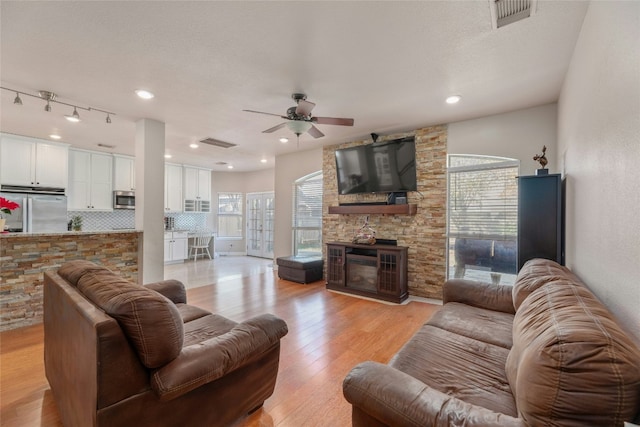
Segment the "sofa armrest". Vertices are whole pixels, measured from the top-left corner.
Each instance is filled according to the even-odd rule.
[[[281,319],[269,314],[265,314],[253,318],[239,324],[230,331],[222,335],[183,348],[177,358],[155,371],[152,376],[151,383],[153,388],[163,401],[170,400],[217,379],[258,358],[278,343],[281,338],[287,334],[288,330],[286,323]]]
[[[156,291],[170,300],[175,304],[183,303],[184,304],[187,300],[186,295],[186,291],[183,283],[177,280],[166,280],[157,282],[143,285],[149,289]]]
[[[494,412],[488,409],[470,404],[436,390],[405,373],[383,364],[369,361],[360,364],[353,368],[343,382],[343,392],[347,401],[385,425],[402,427],[407,426],[415,427],[422,426],[445,427],[461,425],[468,427],[489,427],[493,426],[510,427],[523,427],[524,423],[520,419]]]
[[[514,314],[515,310],[513,305],[512,290],[513,286],[497,285],[461,279],[452,279],[445,282],[443,288],[443,304],[450,302],[457,302],[477,307]]]

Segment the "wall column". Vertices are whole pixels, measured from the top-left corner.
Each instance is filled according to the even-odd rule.
[[[135,225],[137,230],[143,230],[143,237],[140,243],[138,281],[143,284],[163,280],[164,276],[164,164],[165,138],[165,123],[150,119],[141,119],[136,122],[135,154],[136,158],[136,200]]]

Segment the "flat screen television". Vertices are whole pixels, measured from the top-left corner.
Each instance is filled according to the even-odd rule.
[[[339,194],[383,193],[417,191],[415,151],[415,137],[410,137],[371,144],[363,145],[336,150],[335,154]]]

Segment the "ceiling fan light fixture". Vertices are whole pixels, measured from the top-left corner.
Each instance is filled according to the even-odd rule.
[[[294,134],[299,135],[300,135],[307,132],[312,126],[313,125],[309,122],[300,120],[294,120],[287,122],[287,126]]]
[[[18,92],[16,92],[16,96],[13,103],[18,105],[22,105],[23,104]]]

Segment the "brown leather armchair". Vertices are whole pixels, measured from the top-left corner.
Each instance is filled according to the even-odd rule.
[[[274,316],[266,314],[238,323],[186,303],[186,292],[181,282],[171,280],[143,286],[126,281],[105,268],[86,261],[73,261],[64,265],[56,272],[45,272],[44,305],[45,352],[45,371],[65,427],[110,426],[224,426],[260,407],[273,392],[279,364],[280,340],[287,332],[286,322]]]

